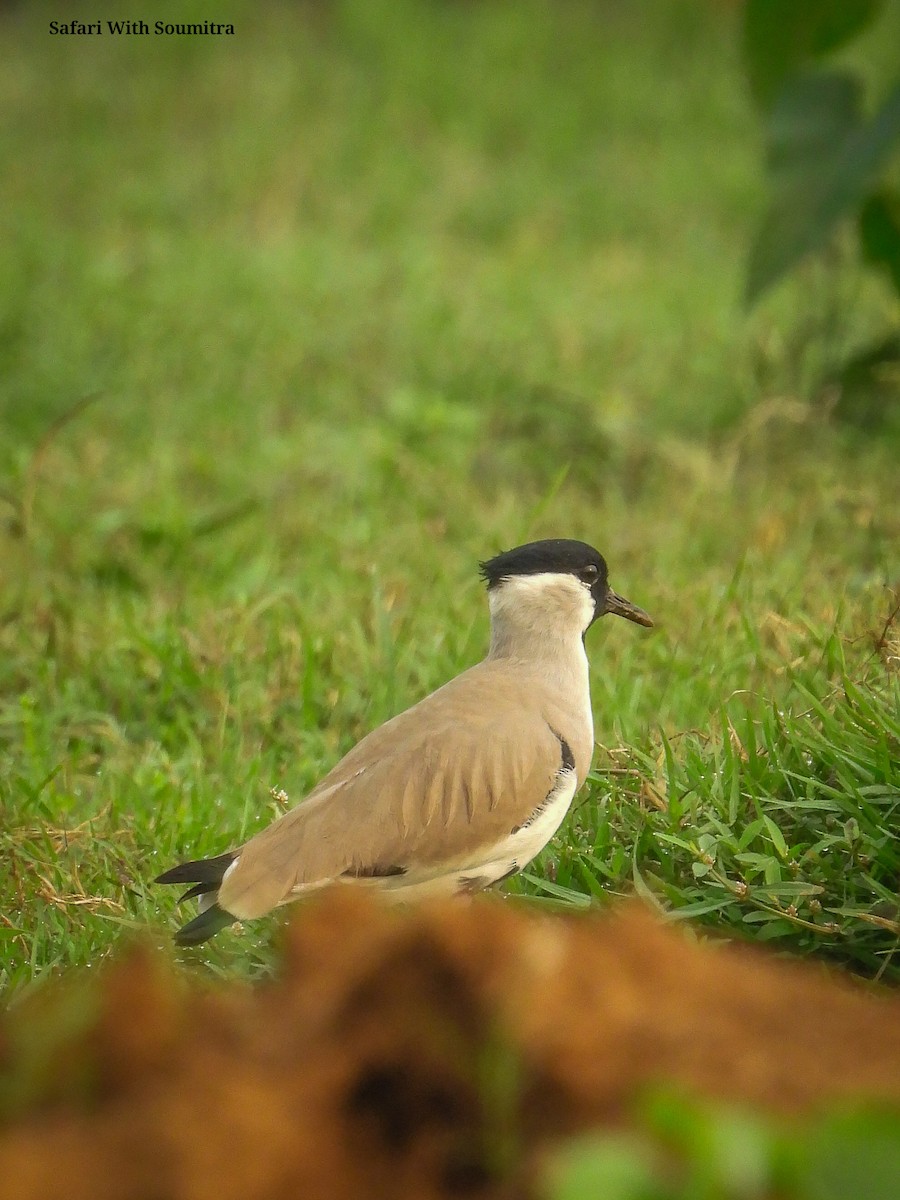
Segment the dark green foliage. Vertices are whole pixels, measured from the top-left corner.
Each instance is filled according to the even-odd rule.
[[[750,250],[745,287],[745,299],[751,304],[811,254],[831,247],[839,225],[851,220],[857,228],[863,260],[884,274],[900,296],[900,232],[895,191],[890,182],[890,169],[900,143],[900,84],[894,59],[892,80],[882,89],[866,85],[866,72],[822,68],[822,60],[871,29],[889,6],[876,0],[800,0],[784,5],[775,0],[747,0],[744,15],[744,56],[751,90],[766,122],[771,200]],[[835,413],[869,429],[880,423],[900,395],[898,374],[867,372],[866,365],[893,361],[884,355],[884,335],[873,342],[870,334],[862,349],[857,345],[818,380],[825,396],[837,396]],[[897,31],[890,24],[884,37],[896,39]]]
[[[747,0],[744,19],[743,46],[747,73],[754,98],[764,108],[772,107],[786,81],[806,68],[814,60],[837,49],[868,26],[884,7],[884,0],[789,0]]]
[[[900,388],[900,333],[889,335],[882,340],[855,353],[834,372],[826,377],[826,387],[834,387],[836,394],[835,414],[844,422],[875,433],[883,426],[888,405],[895,402]]]
[[[680,1096],[660,1094],[649,1099],[643,1107],[637,1132],[599,1134],[575,1141],[560,1151],[550,1166],[544,1195],[550,1200],[756,1200],[851,1200],[895,1200],[900,1172],[900,1113],[876,1109],[833,1114],[790,1128],[747,1113],[699,1104]]]
[[[859,224],[861,245],[866,261],[886,271],[896,291],[900,294],[900,193],[886,188],[876,194],[870,196],[863,206],[859,216]]]
[[[769,156],[773,198],[751,251],[747,281],[747,299],[752,302],[810,252],[822,248],[840,220],[861,212],[860,220],[867,220],[870,241],[876,241],[879,264],[895,249],[888,246],[883,207],[876,208],[877,230],[873,228],[873,212],[867,197],[900,137],[900,84],[892,91],[871,121],[862,117],[860,80],[839,73],[792,77],[783,87],[769,117]]]

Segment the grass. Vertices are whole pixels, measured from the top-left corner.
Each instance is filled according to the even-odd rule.
[[[233,39],[60,39],[47,35],[50,6],[13,7],[0,14],[9,63],[0,76],[4,172],[0,198],[14,234],[0,241],[0,893],[0,983],[17,989],[58,970],[100,960],[136,928],[172,929],[174,898],[148,881],[176,859],[218,852],[264,826],[279,808],[270,788],[297,800],[362,734],[480,657],[488,631],[476,560],[535,535],[584,536],[609,557],[614,586],[658,619],[652,635],[608,620],[589,635],[598,748],[593,779],[560,836],[515,888],[552,902],[585,903],[635,888],[678,916],[837,959],[870,976],[898,980],[896,441],[889,423],[880,437],[834,426],[815,380],[889,317],[889,293],[849,262],[811,265],[750,316],[738,307],[746,245],[761,206],[758,135],[738,63],[735,11],[722,3],[357,3],[257,6],[224,0],[215,18],[238,26]],[[266,968],[270,921],[191,956],[216,973],[253,973]]]

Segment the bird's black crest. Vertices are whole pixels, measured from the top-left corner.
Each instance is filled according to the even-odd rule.
[[[596,567],[599,573],[598,579],[605,591],[608,575],[606,562],[596,549],[581,541],[562,539],[545,539],[514,548],[498,555],[480,564],[480,571],[489,588],[493,588],[506,578],[550,572],[556,573],[575,574],[591,566]]]

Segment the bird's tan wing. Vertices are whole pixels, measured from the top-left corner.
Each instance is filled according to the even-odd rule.
[[[409,880],[479,863],[485,850],[501,842],[534,813],[553,788],[564,761],[563,742],[515,682],[474,669],[375,731],[353,749],[304,802],[249,841],[223,882],[217,902],[229,912],[246,920],[263,914],[298,892],[346,876],[381,876],[404,873]]]

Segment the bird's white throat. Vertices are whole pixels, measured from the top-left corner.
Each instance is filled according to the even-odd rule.
[[[530,575],[511,576],[489,591],[491,627],[490,657],[513,657],[531,659],[554,656],[566,651],[584,658],[582,638],[594,617],[594,601],[589,588],[572,575],[557,573],[538,573]]]
[[[580,725],[583,737],[590,743],[593,739],[593,720],[590,697],[589,666],[584,644],[584,634],[594,617],[594,602],[589,588],[570,574],[537,573],[511,577],[489,591],[491,638],[488,659],[507,659],[536,669],[550,696],[555,692],[562,705],[570,706]]]

